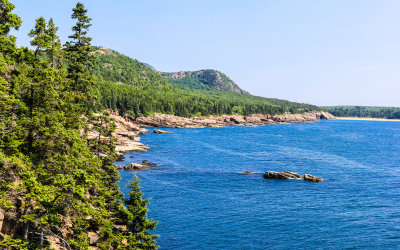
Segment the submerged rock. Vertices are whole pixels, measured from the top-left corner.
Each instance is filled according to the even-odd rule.
[[[124,166],[124,169],[127,170],[143,170],[151,167],[145,165],[134,163],[130,163],[132,164],[128,164]]]
[[[245,171],[240,174],[258,174],[256,172],[250,171]]]
[[[312,175],[306,174],[304,176],[304,180],[314,182],[318,182],[323,181],[323,179]]]
[[[288,171],[284,170],[286,171],[279,172],[271,171],[267,171],[263,176],[264,178],[269,179],[303,179],[303,177],[297,173],[292,172]]]
[[[154,129],[153,132],[156,133],[170,133],[172,132],[165,131],[158,129]]]
[[[148,160],[143,160],[142,163],[142,165],[153,166],[157,165],[158,164],[151,162],[146,161]]]

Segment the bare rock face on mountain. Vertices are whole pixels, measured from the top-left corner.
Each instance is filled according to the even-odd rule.
[[[233,92],[241,94],[247,94],[247,92],[242,89],[230,78],[221,72],[215,70],[207,69],[206,70],[192,71],[185,71],[169,73],[161,73],[165,78],[176,84],[181,86],[186,87],[193,89],[208,89],[220,91],[224,91]]]

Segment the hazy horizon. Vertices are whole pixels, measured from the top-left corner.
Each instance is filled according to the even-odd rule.
[[[400,22],[400,2],[392,0],[382,1],[362,0],[350,1],[264,1],[260,0],[242,1],[226,1],[196,0],[192,1],[174,0],[132,1],[124,0],[114,4],[101,0],[86,0],[82,1],[88,9],[88,14],[93,20],[89,34],[93,39],[92,45],[107,47],[151,65],[160,71],[168,72],[207,69],[215,69],[224,73],[234,80],[240,87],[254,95],[288,100],[324,106],[343,105],[400,107],[400,99],[397,94],[400,90],[398,70],[400,66],[400,35],[395,25]],[[35,19],[43,15],[46,19],[53,17],[59,29],[59,34],[64,44],[74,22],[70,17],[76,1],[57,1],[41,0],[33,1],[11,0],[16,6],[15,12],[22,17],[23,24],[20,30],[16,33],[18,45],[28,46],[30,39],[27,34],[34,26]]]

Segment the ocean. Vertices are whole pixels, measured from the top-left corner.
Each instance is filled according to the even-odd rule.
[[[159,164],[152,169],[137,171],[145,198],[151,198],[149,206],[149,217],[160,222],[155,233],[162,236],[157,240],[162,249],[341,249],[400,249],[400,122],[330,120],[307,124],[269,125],[264,126],[191,129],[168,129],[172,134],[148,134],[141,136],[141,142],[152,146],[147,153],[127,153],[125,159],[117,164],[121,165],[146,160]],[[262,174],[267,170],[280,171],[287,170],[303,174],[307,173],[323,178],[325,182],[315,183],[300,180],[279,180],[263,179]],[[125,187],[136,172],[121,170],[121,185],[123,192],[128,192]],[[243,171],[252,171],[256,174],[244,175]]]

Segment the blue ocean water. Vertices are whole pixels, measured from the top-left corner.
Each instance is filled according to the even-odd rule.
[[[301,249],[309,248],[316,249],[400,249],[400,122],[356,121],[333,120],[309,124],[272,125],[254,127],[233,127],[218,129],[168,129],[172,134],[148,134],[141,137],[143,143],[154,146],[146,153],[129,153],[119,165],[146,160],[159,164],[156,168],[137,172],[146,198],[151,197],[149,217],[159,221],[156,233],[161,235],[158,242],[162,249]],[[312,183],[299,180],[268,180],[262,178],[262,173],[268,170],[281,171],[285,170],[315,175],[328,180],[320,183]],[[125,193],[128,181],[132,179],[134,172],[121,170],[121,186]],[[239,173],[247,170],[259,173],[254,175],[243,175]]]

